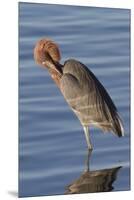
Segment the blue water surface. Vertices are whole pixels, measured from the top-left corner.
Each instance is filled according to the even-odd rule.
[[[88,177],[88,181],[92,183],[92,187],[96,183],[90,176],[95,177],[98,172],[103,177],[102,169],[112,169],[112,171],[108,171],[109,179],[113,180],[112,187],[109,191],[121,191],[130,189],[130,162],[129,158],[130,154],[130,76],[130,10],[116,9],[72,6],[41,4],[19,3],[19,100],[19,197],[62,194],[69,193],[69,191],[75,191],[78,187],[78,183],[73,187],[69,187],[81,177],[79,184],[83,184],[82,180],[85,167],[85,162],[87,155],[87,148],[83,130],[77,118],[65,101],[59,90],[49,76],[48,71],[38,66],[35,62],[33,56],[33,50],[36,43],[40,38],[45,37],[50,38],[58,43],[60,47],[62,56],[61,63],[70,58],[74,58],[85,64],[99,79],[108,91],[116,105],[123,121],[125,132],[125,137],[119,138],[111,133],[105,134],[100,130],[93,127],[90,128],[92,142],[94,147],[90,160],[90,171],[92,172]],[[79,187],[76,193],[84,193]],[[122,167],[115,172],[114,168]],[[97,183],[102,185],[100,178]],[[91,191],[91,187],[89,187],[89,192]]]

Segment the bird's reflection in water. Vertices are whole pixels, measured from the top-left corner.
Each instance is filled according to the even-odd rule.
[[[102,192],[106,192],[114,190],[112,185],[115,180],[116,180],[118,171],[120,170],[121,166],[107,169],[103,169],[94,171],[90,171],[90,165],[91,151],[87,153],[88,154],[86,162],[86,169],[81,175],[78,179],[74,180],[71,184],[66,187],[66,191],[65,194],[72,194],[87,193]]]

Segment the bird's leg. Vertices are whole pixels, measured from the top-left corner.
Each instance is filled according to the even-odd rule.
[[[85,135],[88,148],[88,150],[92,150],[93,149],[90,139],[89,131],[89,127],[87,126],[83,126],[84,131]]]
[[[85,171],[88,172],[90,171],[90,162],[92,150],[88,150],[85,163],[86,167],[85,165]]]

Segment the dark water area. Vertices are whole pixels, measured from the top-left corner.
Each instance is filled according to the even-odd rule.
[[[19,196],[24,197],[46,195],[111,191],[121,191],[130,189],[130,98],[130,11],[126,9],[113,9],[89,7],[67,6],[57,5],[39,4],[19,3]],[[111,133],[105,134],[99,129],[92,127],[90,128],[91,138],[94,148],[91,156],[87,156],[87,146],[83,130],[77,118],[65,101],[59,90],[49,76],[48,71],[38,66],[35,62],[33,56],[33,50],[36,43],[41,37],[46,37],[50,38],[60,45],[62,58],[61,63],[70,58],[74,58],[85,64],[98,78],[108,91],[118,109],[123,121],[125,132],[125,137],[119,138]],[[86,171],[87,163],[90,171]]]

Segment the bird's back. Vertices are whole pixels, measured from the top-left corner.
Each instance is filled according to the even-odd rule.
[[[71,59],[65,62],[63,70],[63,75],[61,79],[61,90],[66,100],[78,117],[83,125],[93,124],[94,125],[104,130],[105,131],[112,131],[118,135],[118,136],[122,136],[123,134],[123,128],[122,123],[118,114],[117,111],[116,107],[113,102],[106,90],[103,86],[91,71],[84,65],[78,61]]]

